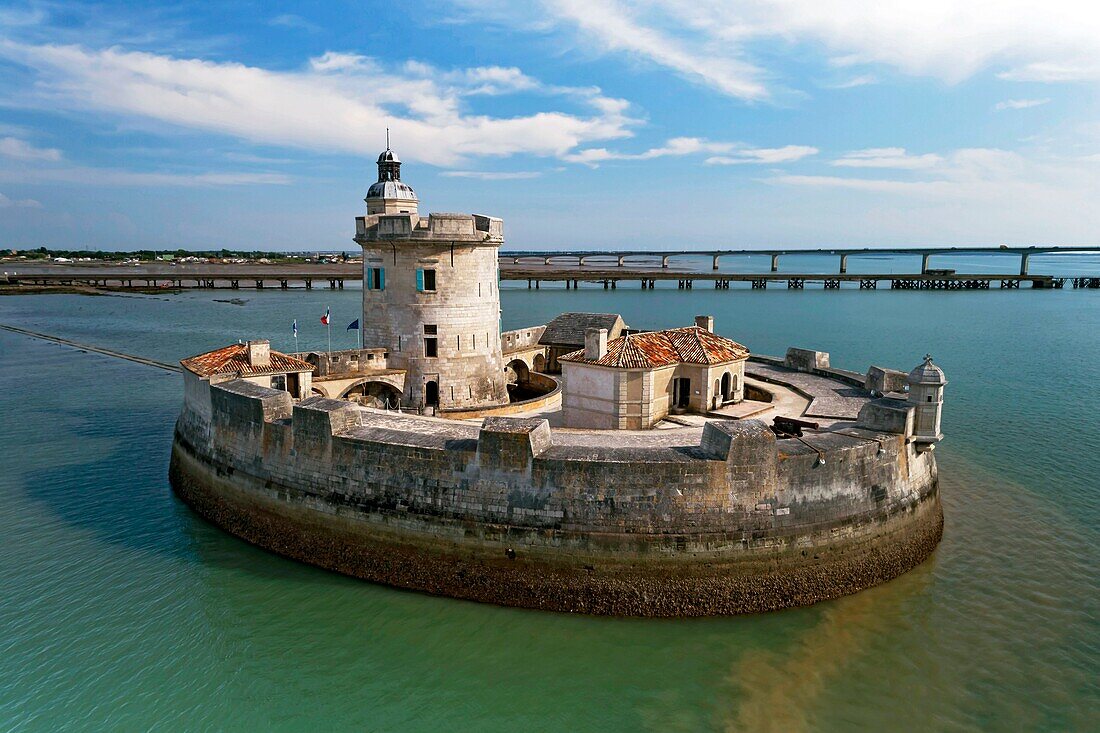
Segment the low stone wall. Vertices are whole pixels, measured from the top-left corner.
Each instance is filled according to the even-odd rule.
[[[458,420],[470,419],[491,416],[504,416],[515,415],[528,412],[550,410],[560,407],[561,401],[561,384],[556,378],[537,372],[530,372],[526,384],[532,388],[544,392],[540,395],[524,400],[520,400],[497,407],[464,409],[460,410],[442,410],[439,414],[449,419]]]
[[[522,351],[539,347],[539,341],[546,327],[544,324],[507,331],[500,333],[502,353],[507,354],[518,351]]]
[[[490,417],[480,426],[363,410],[342,401],[311,397],[295,405],[287,394],[241,382],[212,387],[210,419],[185,408],[178,424],[171,465],[172,486],[189,505],[230,532],[289,557],[378,582],[457,597],[536,608],[620,615],[708,615],[758,611],[804,604],[855,591],[896,576],[923,560],[937,544],[943,524],[932,452],[917,453],[901,436],[858,429],[814,435],[812,447],[795,440],[779,440],[759,421],[711,422],[698,446],[619,447],[610,433],[606,445],[570,444],[568,433],[552,433],[545,420]]]
[[[817,368],[808,366],[804,368],[792,367],[789,358],[783,358],[753,354],[748,358],[748,362],[755,362],[788,368],[793,368],[799,371],[840,381],[853,386],[864,388],[866,379],[864,375],[860,373],[832,367]]]

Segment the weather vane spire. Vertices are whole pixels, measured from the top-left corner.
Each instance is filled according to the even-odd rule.
[[[390,132],[388,126],[386,129],[386,146],[387,150],[390,149]]]

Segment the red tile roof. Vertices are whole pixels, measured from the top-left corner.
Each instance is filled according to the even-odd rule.
[[[577,362],[618,368],[637,369],[655,368],[677,364],[713,365],[747,358],[750,351],[741,344],[696,326],[630,334],[608,342],[606,355],[598,360],[585,360],[583,349],[559,357],[559,361]]]
[[[306,361],[272,350],[270,352],[270,364],[266,367],[255,367],[248,362],[248,344],[235,344],[217,350],[187,358],[180,362],[183,367],[202,377],[226,374],[235,374],[240,377],[293,372],[314,371],[314,366]]]

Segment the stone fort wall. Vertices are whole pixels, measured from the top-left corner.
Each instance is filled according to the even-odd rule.
[[[933,453],[915,451],[902,435],[858,429],[814,435],[812,448],[798,440],[778,440],[762,422],[709,422],[698,445],[670,445],[656,437],[643,448],[610,435],[602,442],[551,429],[543,419],[489,418],[481,425],[362,410],[345,402],[316,397],[294,404],[286,393],[239,381],[210,387],[209,414],[185,406],[178,424],[171,465],[172,486],[187,503],[220,526],[254,543],[299,560],[395,586],[508,605],[618,615],[708,615],[758,611],[809,603],[865,588],[903,573],[927,557],[941,537],[942,519]]]

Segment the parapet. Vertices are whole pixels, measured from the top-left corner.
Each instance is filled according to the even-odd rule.
[[[893,392],[904,392],[907,386],[907,374],[901,371],[872,365],[867,371],[864,382],[864,389],[883,395]]]
[[[541,454],[553,444],[548,420],[540,418],[522,418],[488,417],[483,422],[478,439],[478,461],[481,468],[491,470],[512,470],[525,471],[529,469],[533,459]]]
[[[290,417],[293,409],[293,400],[288,392],[261,386],[244,380],[237,379],[211,387],[211,403],[214,414],[221,414],[232,420],[255,425]]]
[[[404,240],[447,243],[486,243],[496,245],[503,243],[503,219],[481,215],[453,213],[431,213],[426,218],[414,213],[371,215],[356,218],[356,241],[362,244],[377,241]]]
[[[311,442],[321,443],[330,441],[333,436],[347,431],[361,424],[360,411],[356,405],[347,401],[314,396],[303,400],[294,406],[292,420],[294,437],[296,445],[307,444]]]
[[[857,418],[856,425],[869,430],[911,436],[913,431],[913,419],[914,407],[905,401],[891,398],[880,398],[869,402],[861,408]]]
[[[830,365],[830,356],[828,352],[824,352],[792,347],[787,350],[783,366],[803,372],[811,372],[816,369],[828,369]]]

